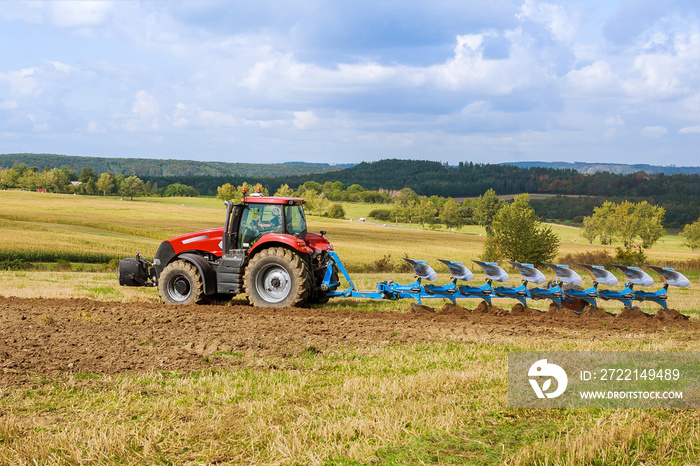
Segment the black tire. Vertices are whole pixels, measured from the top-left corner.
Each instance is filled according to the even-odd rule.
[[[176,305],[184,305],[196,303],[200,303],[204,298],[203,285],[202,279],[197,268],[189,262],[180,260],[170,263],[165,267],[160,275],[158,282],[159,293],[164,303]]]
[[[312,304],[325,304],[330,300],[328,296],[322,291],[317,291],[319,292],[315,293],[309,301]]]
[[[258,253],[251,259],[245,271],[244,282],[245,291],[249,301],[255,307],[271,307],[278,308],[304,305],[309,297],[311,288],[311,278],[308,265],[299,254],[283,248],[269,248]]]

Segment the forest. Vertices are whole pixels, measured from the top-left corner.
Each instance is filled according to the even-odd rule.
[[[136,176],[142,178],[149,177],[220,176],[260,176],[269,177],[297,175],[302,175],[339,170],[347,166],[337,166],[325,164],[289,163],[279,164],[251,163],[205,162],[189,160],[91,157],[50,154],[36,154],[20,153],[18,154],[0,154],[0,168],[11,168],[19,164],[24,164],[30,167],[36,167],[41,170],[45,168],[64,168],[80,172],[84,167],[88,167],[97,173],[110,173],[115,175]]]
[[[357,184],[368,190],[380,190],[397,191],[408,187],[420,195],[458,198],[477,197],[492,188],[499,195],[527,193],[555,195],[551,198],[533,199],[531,203],[539,216],[546,219],[575,221],[579,223],[606,200],[640,202],[644,201],[664,207],[666,211],[666,226],[671,229],[678,229],[700,217],[700,174],[651,174],[640,172],[624,175],[603,172],[584,174],[572,169],[558,169],[542,167],[523,168],[504,164],[475,164],[471,162],[461,162],[456,166],[428,161],[388,159],[375,162],[365,162],[338,171],[297,176],[265,177],[148,177],[144,179],[162,186],[177,182],[195,187],[202,194],[215,196],[217,187],[225,183],[240,184],[244,182],[264,184],[273,193],[283,184],[296,187],[308,181],[320,183],[340,181],[346,186]]]

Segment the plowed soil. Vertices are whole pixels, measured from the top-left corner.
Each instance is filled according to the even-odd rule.
[[[565,338],[590,336],[601,338],[622,334],[665,332],[670,329],[686,330],[692,334],[700,330],[700,321],[686,319],[674,309],[651,316],[636,309],[626,310],[616,316],[599,309],[586,309],[579,315],[565,309],[545,312],[516,305],[512,310],[499,309],[483,303],[472,311],[452,304],[437,310],[426,306],[412,306],[403,313],[311,308],[266,309],[240,305],[169,306],[157,304],[100,302],[80,299],[65,300],[0,298],[0,385],[21,383],[33,375],[65,373],[97,373],[108,374],[160,370],[185,372],[247,364],[262,356],[278,357],[281,364],[290,356],[306,352],[322,352],[341,347],[358,348],[428,341],[491,339],[501,336],[525,335],[535,338],[550,339],[558,335]]]

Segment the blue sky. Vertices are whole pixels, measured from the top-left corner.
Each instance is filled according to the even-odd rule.
[[[148,157],[239,162],[305,162],[347,163],[392,158],[428,159],[449,162],[568,161],[700,165],[700,5],[696,0],[585,1],[490,0],[432,1],[264,1],[2,1],[0,7],[0,153],[35,152],[114,157]]]

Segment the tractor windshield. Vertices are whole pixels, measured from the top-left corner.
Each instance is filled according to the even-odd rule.
[[[304,212],[301,205],[295,205],[291,206],[286,206],[285,209],[286,225],[287,233],[291,234],[303,239],[307,232],[306,220],[305,219]]]
[[[302,207],[300,206],[291,206],[261,204],[257,205],[249,205],[242,209],[239,230],[237,248],[246,248],[250,247],[263,235],[267,233],[286,233],[297,236],[303,239],[307,231],[306,223]],[[283,217],[283,208],[284,210],[284,220]]]

